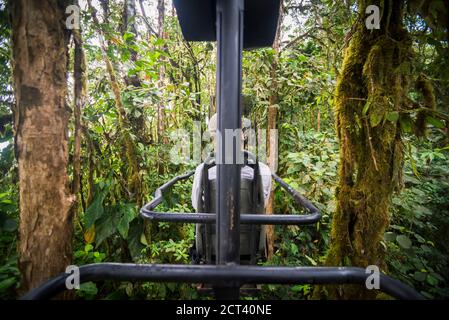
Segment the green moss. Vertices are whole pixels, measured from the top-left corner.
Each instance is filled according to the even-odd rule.
[[[392,194],[400,181],[403,159],[403,145],[398,121],[386,121],[386,115],[392,112],[399,112],[408,91],[409,76],[407,64],[410,60],[411,44],[407,34],[402,27],[401,1],[382,1],[386,3],[383,9],[389,18],[383,30],[372,32],[361,25],[355,33],[345,54],[341,75],[337,83],[335,98],[336,126],[340,143],[340,157],[339,182],[337,194],[337,210],[334,215],[331,236],[331,245],[327,255],[326,264],[339,266],[350,265],[364,267],[374,264],[384,269],[383,252],[380,246],[380,242],[389,223],[389,210]],[[368,292],[359,286],[332,286],[327,288],[329,298],[375,298],[374,292]],[[317,288],[314,297],[319,297],[323,293],[323,288]],[[359,1],[359,7],[363,9],[367,6],[363,1]]]

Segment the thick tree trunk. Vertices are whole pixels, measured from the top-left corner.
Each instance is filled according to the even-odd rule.
[[[271,93],[269,98],[268,117],[268,139],[267,143],[268,155],[268,166],[272,172],[276,172],[278,164],[278,145],[276,132],[277,124],[278,95],[277,93],[278,89],[277,70],[279,66],[279,53],[281,37],[281,30],[283,15],[283,1],[280,2],[280,14],[275,39],[273,44],[274,56],[273,62],[271,68]],[[268,258],[271,258],[274,252],[274,226],[267,226],[267,252]],[[267,214],[273,214],[274,202],[274,188],[270,192],[266,210]]]
[[[360,23],[346,52],[341,74],[337,84],[335,99],[336,126],[340,144],[340,156],[339,183],[336,195],[338,203],[331,234],[331,246],[325,264],[339,266],[349,265],[363,267],[376,264],[381,270],[384,266],[383,253],[380,243],[389,221],[389,210],[392,194],[399,181],[402,170],[403,148],[398,117],[389,115],[399,114],[406,106],[405,94],[408,87],[409,66],[411,47],[408,34],[403,27],[403,1],[359,0],[360,13],[364,13],[368,4],[378,5],[383,13],[380,30],[368,30],[363,22]],[[333,298],[371,298],[375,292],[369,292],[361,286],[330,287],[328,291]]]
[[[70,195],[68,188],[69,182],[67,172],[68,156],[67,124],[69,115],[66,100],[67,44],[68,34],[64,28],[66,1],[38,0],[15,0],[10,2],[12,27],[13,61],[13,76],[16,102],[15,119],[15,145],[18,159],[20,195],[20,223],[19,266],[22,276],[21,291],[27,291],[37,286],[43,281],[65,270],[71,263],[72,219],[70,213],[74,197]]]

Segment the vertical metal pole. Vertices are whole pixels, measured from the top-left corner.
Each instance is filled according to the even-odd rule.
[[[240,135],[236,135],[236,140],[229,134],[228,139],[233,139],[232,158],[229,153],[231,149],[225,151],[225,146],[231,142],[226,142],[226,130],[234,130],[241,127],[241,112],[240,108],[241,86],[241,73],[243,38],[243,0],[217,0],[217,57],[218,129],[218,142],[216,159],[217,163],[217,175],[218,181],[216,199],[217,216],[216,233],[216,254],[217,264],[240,264],[240,214],[239,210],[240,192],[240,166],[237,161],[240,150],[236,145]],[[239,286],[235,283],[227,283],[214,288],[217,299],[237,299],[239,295]],[[231,158],[233,163],[228,163]]]

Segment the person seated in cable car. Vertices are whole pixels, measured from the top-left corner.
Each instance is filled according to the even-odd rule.
[[[250,153],[247,159],[241,170],[240,214],[258,214],[265,213],[265,209],[271,188],[271,171],[267,165],[257,160]],[[216,167],[214,161],[211,166],[207,160],[196,167],[194,176],[191,199],[192,205],[196,212],[215,213],[216,211],[215,203],[216,177]],[[257,259],[266,257],[266,234],[264,226],[244,225],[240,225],[240,253],[242,263],[255,264]],[[195,247],[193,257],[194,263],[199,263],[200,260],[206,263],[213,263],[214,259],[215,235],[215,225],[209,226],[205,224],[196,224]],[[211,136],[214,147],[216,147],[217,139],[217,114],[214,114],[210,119],[208,126],[208,130]],[[251,126],[249,119],[243,118],[242,123],[242,147],[248,138],[246,132]],[[207,174],[208,182],[203,178]],[[205,169],[205,164],[208,168],[207,172]]]
[[[271,188],[271,170],[267,165],[259,161],[258,163],[259,169],[259,173],[262,179],[262,183],[264,200],[264,205],[266,206]],[[201,189],[201,179],[204,163],[200,163],[197,167],[195,171],[192,189],[192,193],[191,197],[192,205],[195,210],[198,210],[198,200]],[[214,147],[216,146],[217,118],[217,114],[214,114],[209,121],[208,128]],[[241,178],[253,180],[254,169],[248,166],[244,166],[241,170]],[[249,119],[243,117],[242,122],[242,139],[244,143],[247,139],[246,131],[251,128],[251,123]],[[213,180],[216,179],[216,166],[214,166],[209,169],[208,175],[209,180]]]

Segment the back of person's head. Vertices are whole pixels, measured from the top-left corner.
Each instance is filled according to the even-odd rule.
[[[217,147],[216,144],[218,141],[216,140],[217,136],[216,136],[218,129],[218,117],[216,112],[215,114],[213,114],[209,120],[208,125],[208,131],[212,140],[215,149]],[[241,124],[242,128],[241,134],[242,148],[244,148],[244,145],[247,139],[247,135],[245,134],[246,130],[251,128],[251,121],[243,116]]]
[[[215,135],[217,131],[218,127],[218,117],[216,112],[215,114],[213,114],[209,120],[208,126],[208,130],[211,135]],[[242,117],[242,121],[241,123],[243,132],[251,127],[251,122],[248,118],[244,117]]]

